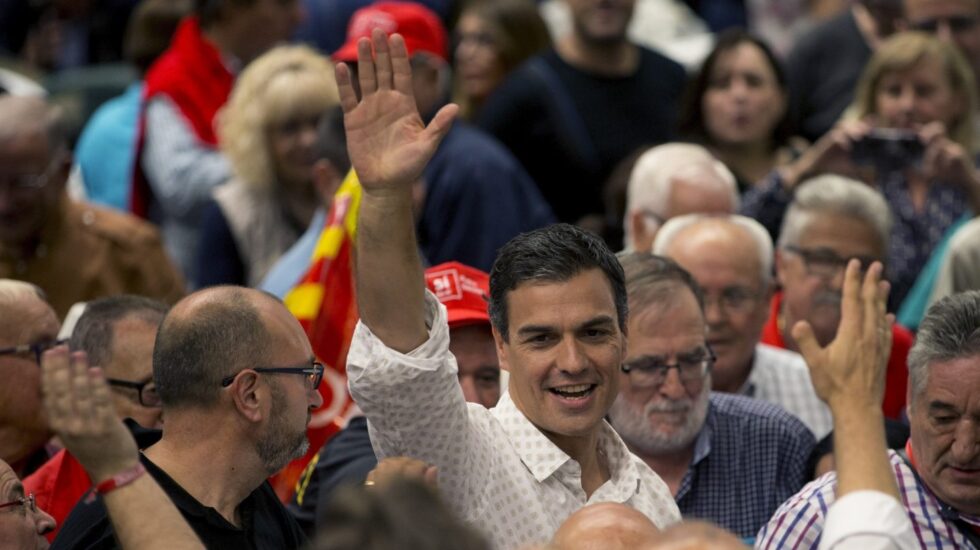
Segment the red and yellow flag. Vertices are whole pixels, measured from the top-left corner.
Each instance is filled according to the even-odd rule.
[[[309,268],[301,280],[284,298],[285,305],[299,320],[308,335],[315,355],[326,366],[323,381],[319,389],[324,404],[314,412],[308,430],[310,448],[304,457],[293,461],[270,480],[278,495],[285,503],[290,499],[304,469],[323,444],[345,424],[347,415],[353,403],[348,393],[345,369],[346,357],[358,316],[356,302],[353,268],[353,252],[358,208],[361,196],[361,187],[355,172],[351,170],[335,195],[324,227],[316,245]]]

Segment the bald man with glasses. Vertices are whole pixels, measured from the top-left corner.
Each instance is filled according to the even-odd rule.
[[[259,291],[236,287],[213,287],[188,296],[169,311],[161,324],[153,352],[153,376],[165,421],[160,439],[143,451],[140,462],[169,496],[205,546],[211,548],[298,548],[306,543],[305,535],[277,498],[266,479],[307,450],[306,430],[312,411],[323,402],[317,390],[324,368],[316,362],[303,328],[277,299]],[[52,548],[92,548],[111,543],[114,532],[102,503],[81,501],[71,512]]]

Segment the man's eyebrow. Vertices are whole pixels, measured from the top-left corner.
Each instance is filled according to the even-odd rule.
[[[951,404],[942,401],[934,400],[929,403],[929,410],[932,412],[958,412],[956,407]]]
[[[519,336],[534,335],[544,333],[550,333],[555,332],[554,326],[544,325],[526,325],[518,329],[517,333]]]
[[[607,315],[601,315],[594,318],[588,320],[583,323],[579,326],[579,329],[586,329],[605,326],[608,325],[614,325],[616,321],[611,317]]]

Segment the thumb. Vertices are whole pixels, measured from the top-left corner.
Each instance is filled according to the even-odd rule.
[[[805,359],[808,365],[811,365],[811,358],[815,359],[821,348],[808,321],[803,320],[796,323],[792,328],[792,335],[797,344],[801,354]]]
[[[427,138],[434,141],[436,146],[445,137],[458,113],[459,107],[455,104],[451,103],[442,107],[437,113],[426,128],[425,133]]]

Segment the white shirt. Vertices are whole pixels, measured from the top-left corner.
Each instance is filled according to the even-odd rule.
[[[865,490],[849,493],[838,500],[830,507],[824,526],[818,550],[915,550],[919,548],[907,511],[897,499],[877,491]]]
[[[580,465],[549,440],[519,411],[506,393],[491,411],[476,404],[466,404],[458,382],[456,360],[449,351],[449,333],[444,306],[426,291],[427,325],[431,327],[427,342],[406,355],[387,348],[364,324],[358,322],[348,357],[347,370],[351,395],[368,417],[372,443],[379,458],[402,455],[416,458],[438,466],[439,487],[453,510],[484,533],[497,549],[513,549],[529,544],[547,542],[564,520],[583,505],[600,502],[626,503],[646,515],[661,529],[680,520],[680,513],[666,484],[641,460],[632,454],[605,420],[599,426],[599,449],[609,468],[611,477],[587,499],[582,486]]]
[[[752,370],[741,394],[778,405],[801,420],[811,431],[818,441],[832,431],[832,418],[829,408],[815,393],[807,366],[801,354],[760,343],[756,345]]]

